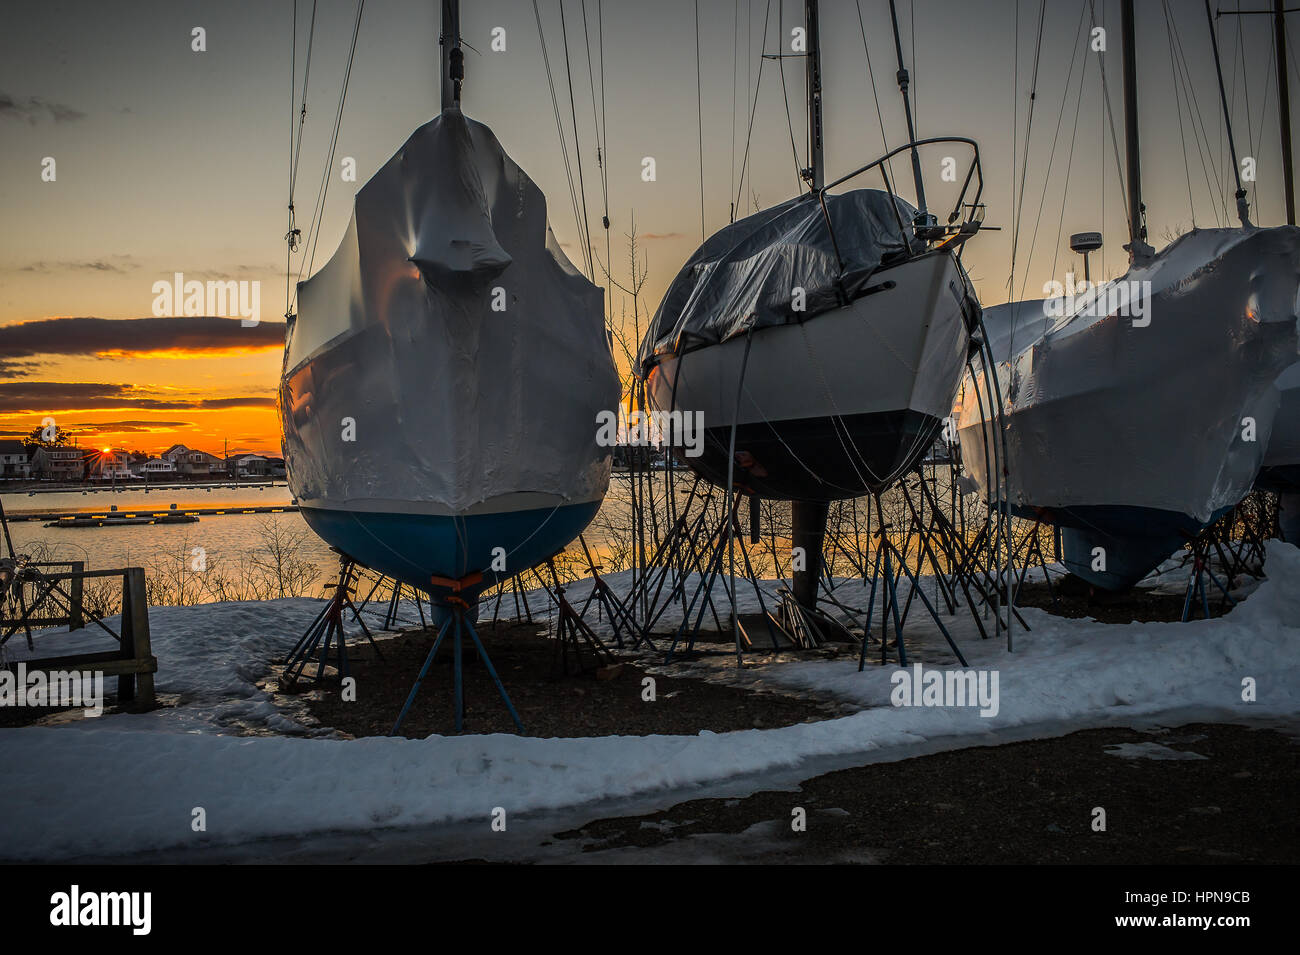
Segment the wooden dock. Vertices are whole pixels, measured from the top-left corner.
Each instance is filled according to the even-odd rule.
[[[129,510],[87,511],[71,513],[65,511],[32,513],[6,514],[10,522],[32,521],[53,522],[65,520],[91,520],[104,522],[104,526],[112,526],[116,522],[125,523],[129,519],[134,523],[156,522],[169,516],[184,515],[197,517],[230,515],[281,513],[298,512],[299,506],[291,504],[282,505],[240,506],[218,508],[176,508],[164,510],[136,509]]]

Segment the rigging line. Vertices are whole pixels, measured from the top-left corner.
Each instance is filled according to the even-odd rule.
[[[602,120],[597,108],[597,101],[586,4],[586,0],[581,0],[584,38],[586,50],[596,144],[596,154],[601,183],[603,210],[601,219],[606,241],[607,253],[606,260],[610,259],[610,248],[608,186],[606,155],[606,144],[602,127]],[[611,284],[608,280],[604,283],[607,306],[606,322],[612,309],[612,289]],[[601,46],[601,90],[602,104],[604,92],[603,46]]]
[[[920,126],[919,113],[919,93],[917,87],[916,75],[921,73],[916,55],[915,0],[911,0],[909,4],[910,18],[910,32],[912,75],[910,80],[911,88],[912,111],[914,120],[914,126],[919,137]]]
[[[1270,58],[1268,67],[1264,74],[1264,93],[1259,116],[1259,138],[1254,142],[1251,155],[1257,157],[1262,146],[1267,108],[1274,84],[1267,79],[1275,74],[1277,59],[1276,37],[1273,32],[1269,30],[1270,44]],[[1260,207],[1257,198],[1258,176],[1250,185],[1252,204],[1257,211]],[[1248,115],[1248,133],[1251,133],[1251,123]]]
[[[1071,127],[1071,136],[1070,147],[1062,192],[1062,199],[1057,231],[1054,244],[1054,254],[1051,275],[1056,276],[1063,235],[1064,219],[1072,168],[1073,157],[1078,136],[1079,120],[1089,58],[1085,55],[1080,77],[1074,120]]]
[[[286,235],[285,306],[285,318],[288,319],[291,290],[292,260],[292,233],[294,228],[293,205],[294,127],[295,104],[297,100],[296,91],[297,8],[298,3],[294,0],[292,15],[290,89],[290,109],[288,129],[289,135],[289,142],[287,154],[288,170],[288,231]]]
[[[1104,152],[1106,125],[1106,114],[1104,108],[1098,107],[1098,140],[1101,150],[1099,174],[1101,218],[1100,226],[1103,236],[1107,234],[1106,217],[1106,178],[1104,166]],[[1104,244],[1100,252],[1100,276],[1103,281],[1107,281],[1106,256],[1107,249]],[[1100,82],[1099,86],[1104,89],[1104,60],[1098,59]],[[1095,16],[1090,15],[1092,25],[1096,25]],[[1105,11],[1103,7],[1103,20]]]
[[[1242,22],[1240,0],[1237,0],[1236,8],[1238,24],[1238,42],[1241,59],[1243,88],[1246,109],[1247,125],[1247,140],[1252,155],[1256,155],[1256,141],[1252,121],[1252,112],[1250,104],[1249,63],[1246,57],[1244,45],[1244,22]]]
[[[594,271],[592,250],[590,236],[590,223],[587,210],[580,141],[577,125],[577,119],[571,72],[571,65],[563,0],[559,0],[559,7],[565,58],[566,73],[569,94],[575,146],[575,157],[578,173],[578,181],[582,204],[582,218],[579,231],[584,243],[584,256],[587,266],[589,279],[594,283]]]
[[[1031,237],[1019,298],[1023,300],[1026,287],[1029,277],[1047,193],[1056,150],[1070,90],[1070,86],[1081,45],[1082,30],[1087,9],[1081,7],[1071,61],[1064,86],[1061,105],[1049,155],[1049,161],[1046,168],[1034,230]]]
[[[1182,105],[1180,94],[1180,79],[1172,37],[1173,27],[1171,21],[1168,0],[1162,0],[1162,6],[1166,23],[1166,37],[1169,50],[1173,89],[1175,94],[1175,104],[1179,122],[1180,142],[1182,149],[1192,228],[1196,230],[1196,218],[1193,193],[1190,177],[1190,165],[1187,153],[1185,126],[1183,122]]]
[[[1019,139],[1019,122],[1018,115],[1019,93],[1020,39],[1020,0],[1013,0],[1014,6],[1013,29],[1013,92],[1011,97],[1013,105],[1013,120],[1011,136],[1012,148],[1012,161],[1010,165],[1010,195],[1011,207],[1014,208],[1016,203],[1016,180],[1015,173],[1017,162]],[[1015,258],[1013,245],[1008,280],[1008,300],[1011,299],[1014,286]]]
[[[1188,113],[1207,191],[1217,226],[1223,226],[1226,217],[1229,222],[1232,218],[1226,207],[1226,191],[1214,186],[1211,180],[1222,182],[1215,159],[1215,151],[1208,133],[1184,50],[1174,11],[1170,7],[1169,16],[1173,47],[1177,52],[1177,61],[1180,68],[1184,97],[1188,105]],[[1226,124],[1220,124],[1219,129],[1221,138]],[[1223,202],[1224,217],[1220,216],[1220,202]]]
[[[702,90],[700,44],[699,13],[699,1],[695,0],[694,6],[695,28],[695,49],[697,84],[696,94],[697,104],[697,139],[699,166],[700,204],[701,228],[702,243],[707,239],[705,219],[705,200],[704,167],[702,121]]]
[[[1245,102],[1247,137],[1246,143],[1248,154],[1257,156],[1257,145],[1250,102],[1249,66],[1244,47],[1244,22],[1241,15],[1240,0],[1238,0],[1236,7],[1236,20],[1238,52],[1242,73],[1242,84]],[[1233,106],[1235,108],[1237,63],[1234,59],[1233,84]],[[1238,158],[1234,152],[1232,159],[1234,166],[1234,178],[1239,178],[1239,171],[1235,166]],[[1252,183],[1252,192],[1251,201],[1257,210],[1259,208]],[[1228,120],[1225,114],[1220,134],[1223,135],[1223,128],[1227,126]],[[1231,136],[1229,136],[1229,150],[1231,151]],[[1263,121],[1263,114],[1261,110],[1261,128]],[[1268,83],[1265,87],[1267,95]]]
[[[307,108],[306,103],[314,41],[314,28],[316,20],[317,2],[313,0],[312,14],[309,27],[309,36],[306,54],[303,89],[303,95],[299,119],[298,139],[293,161],[290,185],[290,197],[291,203],[293,197],[297,179],[297,173],[302,146],[302,130],[305,123]],[[296,10],[297,4],[295,0],[295,41],[294,45],[296,51]]]
[[[753,86],[753,99],[748,126],[745,151],[743,157],[740,178],[740,190],[743,191],[748,158],[752,141],[753,128],[761,82],[762,73],[766,58],[760,55],[759,62],[758,76]],[[762,35],[762,43],[765,48],[772,0],[767,0],[766,10]],[[739,207],[740,192],[736,196],[737,207]]]
[[[365,4],[365,0],[358,0],[349,52],[329,148],[311,224],[309,230],[311,245],[310,256],[299,266],[298,281],[300,282],[305,271],[310,274],[321,230],[338,138],[355,56],[356,45]],[[297,293],[295,287],[294,296],[295,302]]]
[[[287,319],[292,309],[292,253],[299,247],[300,234],[297,237],[295,201],[296,188],[307,108],[307,100],[317,7],[315,0],[313,2],[306,56],[301,108],[296,110],[294,105],[297,101],[296,86],[297,11],[298,3],[294,0],[293,9],[293,33],[291,47],[291,91],[290,104],[288,210],[286,238],[286,265],[285,314]],[[296,111],[299,117],[295,146],[294,115]]]
[[[803,192],[803,180],[801,174],[801,167],[793,131],[784,66],[783,4],[784,0],[780,0],[778,7],[778,42],[777,65],[780,73],[783,98],[796,176],[796,192]]]
[[[533,0],[535,19],[553,106],[553,113],[556,123],[566,175],[575,223],[581,243],[581,228],[577,197],[563,125],[553,78],[553,73],[549,60],[548,50],[541,21],[538,0]]]
[[[1220,170],[1215,160],[1214,151],[1187,61],[1176,19],[1172,19],[1172,36],[1182,70],[1184,91],[1189,103],[1189,115],[1193,120],[1192,127],[1206,182],[1207,192],[1212,198],[1216,224],[1222,226],[1225,220],[1230,221],[1232,216],[1226,205],[1226,191],[1211,184],[1211,173],[1215,182],[1222,182]],[[1222,196],[1224,218],[1219,217],[1219,201]],[[1204,153],[1200,152],[1202,138],[1205,145]],[[1225,127],[1220,123],[1220,136]],[[1199,134],[1196,127],[1199,121],[1200,127]]]
[[[733,0],[733,28],[732,32],[733,46],[733,91],[731,111],[731,139],[729,159],[729,172],[730,176],[728,196],[730,197],[735,191],[735,162],[736,118],[738,85],[739,45],[739,18],[738,14],[739,0]],[[734,222],[736,210],[733,203],[730,212],[730,222]]]
[[[606,165],[604,161],[605,139],[597,106],[594,73],[586,8],[586,0],[581,0],[584,36],[586,47],[587,62],[592,103],[593,119],[597,149],[598,168],[601,174],[601,180],[604,216],[608,218],[608,198]],[[604,78],[602,69],[601,86],[603,98]]]
[[[1028,161],[1032,140],[1032,123],[1036,98],[1037,81],[1041,60],[1042,40],[1045,16],[1046,0],[1040,0],[1040,8],[1033,70],[1031,81],[1030,100],[1027,113],[1025,143],[1026,148],[1021,159],[1020,181],[1012,232],[1012,263],[1011,270],[1013,277],[1018,253]],[[1009,293],[1014,295],[1014,282],[1012,278],[1009,285]]]
[[[603,224],[606,242],[606,260],[612,268],[612,251],[610,227],[608,195],[608,143],[603,34],[603,0],[597,0],[598,41],[600,84],[601,139],[605,150],[604,161],[601,167],[602,177],[602,188],[604,200]],[[607,293],[607,323],[610,328],[613,322],[612,307],[614,289],[612,281],[607,280],[605,284]]]
[[[883,116],[878,95],[877,85],[874,76],[874,69],[872,65],[869,50],[861,8],[861,0],[855,0],[855,4],[860,27],[860,32],[864,49],[878,121],[882,142],[882,154],[889,152],[888,140],[883,122]],[[886,164],[889,168],[889,175],[893,178],[892,160],[887,160]]]
[[[1128,201],[1123,167],[1119,150],[1119,140],[1115,130],[1114,113],[1112,108],[1105,66],[1105,55],[1104,50],[1100,55],[1100,62],[1104,104],[1104,112],[1109,126],[1120,191],[1121,199],[1125,212],[1126,220],[1129,216]],[[1090,20],[1091,26],[1096,26],[1096,19],[1095,0],[1090,0],[1091,11]]]

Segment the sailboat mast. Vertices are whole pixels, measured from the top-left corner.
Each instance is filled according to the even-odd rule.
[[[460,46],[459,9],[459,0],[442,0],[441,38],[441,106],[443,110],[460,109],[461,91],[464,74],[464,61],[463,52]]]
[[[1132,263],[1139,264],[1149,258],[1154,252],[1146,242],[1140,172],[1140,151],[1138,127],[1134,0],[1122,0],[1121,9],[1122,14],[1123,82],[1130,242],[1128,247]]]
[[[818,0],[805,0],[805,22],[808,46],[806,59],[809,133],[809,168],[807,178],[813,191],[819,191],[824,185],[823,109],[818,8]]]
[[[909,142],[915,142],[916,138],[915,129],[909,94],[910,77],[904,63],[895,0],[890,0],[890,11],[896,50],[897,68],[897,80],[902,97],[905,113]],[[913,146],[911,150],[911,156],[918,209],[922,216],[926,216],[927,208],[918,149]]]
[[[1276,43],[1276,70],[1279,100],[1279,117],[1285,198],[1288,225],[1296,225],[1293,164],[1290,111],[1287,43],[1285,13],[1283,0],[1274,0],[1273,14]]]

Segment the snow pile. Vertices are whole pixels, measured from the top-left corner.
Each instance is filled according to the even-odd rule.
[[[735,776],[801,764],[811,758],[874,752],[904,758],[930,740],[995,742],[1000,734],[1042,726],[1044,735],[1179,710],[1213,718],[1283,716],[1300,711],[1300,549],[1270,544],[1267,582],[1225,618],[1181,624],[1107,625],[1024,611],[1034,631],[1016,633],[1016,654],[1007,656],[1000,641],[964,641],[972,666],[999,668],[1000,701],[996,717],[981,717],[976,707],[891,707],[893,667],[871,667],[859,674],[853,661],[812,661],[767,668],[764,677],[853,699],[867,708],[843,718],[776,729],[690,736],[535,739],[504,735],[360,740],[241,738],[210,733],[134,732],[131,723],[152,717],[116,716],[81,723],[81,730],[38,728],[0,731],[0,756],[7,771],[0,795],[0,856],[47,859],[212,843],[232,843],[272,836],[488,818],[496,806],[512,814],[665,790],[681,790]],[[153,616],[160,639],[172,621],[188,627],[205,611],[212,614],[205,628],[215,641],[225,627],[254,643],[261,634],[296,633],[304,626],[295,607],[293,627],[267,622],[281,607],[274,605],[215,605]],[[263,658],[249,645],[217,650],[223,671],[241,680],[238,659]],[[197,675],[213,671],[212,658],[195,645]],[[192,812],[203,807],[208,831],[191,831]],[[1243,701],[1243,679],[1256,681],[1256,703]]]

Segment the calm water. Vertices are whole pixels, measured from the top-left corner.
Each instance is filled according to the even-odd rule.
[[[338,560],[296,512],[273,514],[236,514],[201,517],[199,523],[86,528],[46,528],[42,521],[10,521],[10,531],[16,551],[43,559],[84,561],[88,570],[142,565],[150,574],[172,575],[189,565],[195,548],[201,548],[209,568],[218,568],[230,579],[256,574],[257,557],[266,553],[269,529],[300,539],[296,555],[316,568],[318,584],[334,579]],[[262,488],[188,487],[171,490],[38,493],[6,493],[0,499],[11,518],[26,513],[107,513],[114,504],[123,515],[138,510],[166,510],[174,503],[177,509],[287,506],[292,502],[286,486]],[[627,474],[615,473],[601,512],[584,535],[601,569],[608,572],[625,567],[630,559],[630,480]],[[788,506],[763,504],[762,544],[751,547],[751,555],[762,576],[773,574],[772,547],[789,561]],[[579,544],[569,547],[572,573],[586,576]],[[655,475],[662,533],[664,521],[663,475]],[[681,502],[690,484],[689,475],[679,472],[676,489]],[[741,505],[741,525],[747,530],[748,505]],[[843,565],[837,572],[851,574],[854,568]],[[304,592],[319,595],[316,584]],[[197,599],[214,599],[200,594]]]
[[[302,556],[317,565],[324,576],[337,567],[337,559],[310,530],[297,512],[274,514],[243,514],[202,517],[198,523],[85,528],[46,528],[41,521],[9,521],[15,551],[55,560],[82,560],[90,570],[137,565],[151,569],[192,559],[193,548],[202,547],[207,563],[235,568],[248,563],[249,554],[263,545],[266,524],[273,521],[289,532],[303,535]],[[11,518],[26,513],[107,513],[114,504],[120,514],[138,510],[168,510],[173,503],[178,509],[266,506],[287,506],[292,502],[286,486],[257,489],[207,488],[182,488],[177,490],[73,492],[3,494],[4,509]]]

